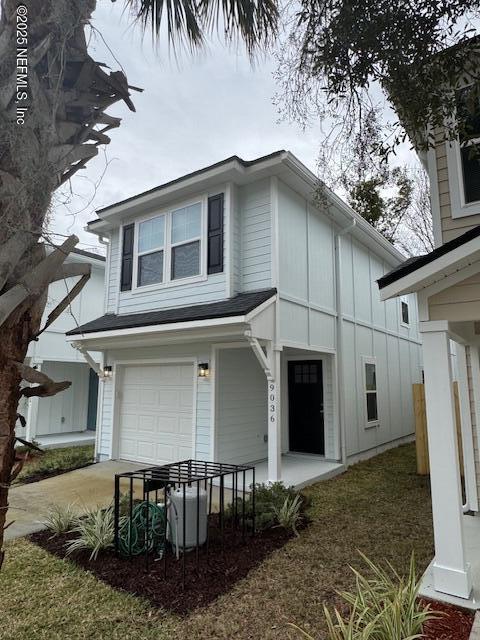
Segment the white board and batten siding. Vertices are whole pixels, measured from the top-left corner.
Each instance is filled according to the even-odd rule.
[[[187,367],[191,372],[191,379],[196,381],[192,388],[192,430],[195,446],[190,449],[189,458],[195,453],[198,459],[211,459],[211,388],[212,380],[208,378],[197,378],[197,362],[210,361],[210,344],[185,344],[159,347],[117,350],[106,353],[106,361],[115,365],[115,378],[103,382],[103,402],[101,414],[101,429],[98,453],[100,460],[119,457],[119,411],[121,411],[122,395],[121,371],[123,367],[129,367],[128,362],[133,369],[140,364],[145,365],[145,373],[148,377],[148,368],[151,364],[150,373],[154,372],[156,366],[175,364],[181,365],[183,379],[187,374]],[[175,390],[182,393],[184,398],[188,392],[186,388],[187,383],[183,384]],[[118,379],[120,396],[114,391]],[[113,426],[115,422],[115,437],[113,437]],[[168,412],[172,407],[167,407]],[[148,378],[146,384],[148,388]]]
[[[376,281],[393,268],[351,237],[342,238],[342,298],[344,347],[343,351],[345,407],[345,416],[348,427],[347,436],[347,455],[355,455],[411,435],[414,431],[414,422],[412,396],[412,384],[421,381],[422,361],[420,337],[417,330],[418,314],[415,295],[403,299],[408,303],[409,315],[409,325],[403,325],[401,318],[401,300],[397,299],[381,302]],[[365,359],[376,362],[378,425],[366,426],[365,385]],[[355,354],[355,365],[352,366],[351,353]]]
[[[335,349],[335,280],[334,257],[334,237],[332,223],[299,195],[282,182],[278,180],[279,250],[279,272],[280,328],[282,341],[299,347],[331,350]]]
[[[339,394],[343,397],[347,437],[347,455],[354,456],[412,434],[414,430],[411,390],[412,383],[421,381],[421,344],[416,328],[418,318],[415,296],[408,297],[410,320],[409,326],[402,325],[400,299],[381,303],[376,280],[392,268],[365,246],[348,234],[342,238],[342,268],[341,279],[344,346],[343,353],[344,387]],[[279,284],[281,341],[294,347],[335,353],[337,347],[337,315],[335,289],[335,230],[329,218],[279,180],[278,204],[279,210]],[[378,427],[367,426],[364,371],[366,358],[375,360],[377,377]]]
[[[247,348],[223,349],[218,351],[217,366],[220,373],[217,384],[217,421],[219,426],[216,447],[216,458],[222,462],[240,464],[261,460],[267,457],[267,442],[266,437],[268,428],[267,415],[267,384],[265,375],[251,349]]]

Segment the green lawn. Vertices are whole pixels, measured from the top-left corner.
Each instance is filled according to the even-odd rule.
[[[16,482],[19,483],[30,481],[37,476],[47,476],[52,475],[57,472],[66,472],[86,465],[93,462],[94,450],[94,445],[88,445],[84,446],[76,446],[53,449],[48,449],[40,454],[33,452],[33,456],[31,460],[27,462],[17,478]]]
[[[24,640],[61,639],[121,639],[230,640],[281,640],[300,637],[286,625],[293,622],[307,628],[318,638],[324,638],[322,604],[334,601],[336,589],[350,588],[353,580],[347,564],[359,565],[357,549],[377,561],[388,559],[401,571],[406,569],[411,552],[415,550],[419,572],[423,570],[433,555],[430,503],[427,481],[415,475],[414,446],[407,445],[355,466],[341,476],[308,489],[312,501],[309,512],[313,523],[300,536],[272,555],[230,592],[208,607],[182,619],[152,609],[139,599],[113,590],[70,563],[52,557],[24,540],[8,545],[6,565],[0,577],[2,596],[0,603],[0,638],[18,638]]]

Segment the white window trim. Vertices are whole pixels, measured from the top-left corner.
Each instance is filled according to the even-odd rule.
[[[461,147],[458,140],[446,142],[447,152],[447,158],[450,198],[451,214],[454,219],[480,214],[480,200],[466,204],[465,200],[463,174],[461,155],[460,151]],[[473,143],[479,138],[471,141]]]
[[[205,193],[198,197],[177,203],[174,206],[170,206],[138,218],[134,222],[134,245],[132,279],[132,289],[129,293],[133,295],[203,281],[207,280],[207,223],[208,197]],[[149,220],[162,216],[165,215],[165,236],[163,249],[163,281],[149,285],[138,285],[138,262],[139,256],[162,250],[161,248],[151,250],[143,252],[138,252],[139,228],[140,224]],[[172,213],[177,210],[197,203],[201,203],[201,235],[195,238],[175,243],[171,243]],[[171,264],[172,248],[200,240],[200,273],[194,276],[183,278],[171,279]]]
[[[446,141],[448,176],[450,197],[451,217],[454,219],[476,215],[480,214],[480,200],[466,204],[465,197],[462,162],[461,155],[461,146],[458,137],[454,140]],[[465,80],[461,83],[463,88],[472,83]],[[480,141],[480,137],[469,141],[470,144]],[[438,174],[437,176],[437,185],[438,183]]]
[[[401,326],[402,326],[409,329],[411,328],[411,320],[410,316],[411,312],[410,302],[408,296],[401,296],[399,299],[399,304],[400,322]],[[409,322],[404,322],[403,318],[402,307],[402,303],[404,303],[407,305],[408,311]]]
[[[362,390],[364,410],[364,425],[365,429],[378,428],[380,423],[378,415],[379,410],[378,399],[378,381],[375,391],[367,391],[366,376],[366,365],[371,364],[375,365],[376,380],[377,379],[378,367],[376,358],[372,357],[362,356]],[[367,393],[375,393],[377,397],[377,420],[368,421]]]

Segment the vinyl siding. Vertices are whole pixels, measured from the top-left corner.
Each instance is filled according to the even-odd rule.
[[[480,314],[480,274],[476,274],[434,295],[429,298],[429,318],[432,320],[447,320],[452,322],[471,321],[476,321]]]
[[[120,292],[119,305],[119,314],[127,314],[176,307],[186,306],[222,300],[226,297],[226,290],[225,273],[220,273],[209,276],[206,280],[190,284],[178,285],[156,290],[142,292],[138,289],[135,293],[129,292]]]
[[[223,349],[218,352],[218,364],[219,374],[217,391],[218,395],[218,410],[216,426],[217,434],[217,459],[222,462],[231,463],[242,463],[253,462],[267,457],[267,444],[264,440],[267,430],[267,389],[265,376],[251,348]]]
[[[452,218],[452,212],[447,151],[447,143],[443,142],[441,129],[436,132],[435,161],[435,167],[433,167],[433,180],[437,182],[440,216],[440,224],[443,244],[455,238],[480,224],[480,215],[475,215],[456,218]]]
[[[271,287],[271,218],[270,195],[270,181],[265,179],[239,189],[240,235],[240,284],[242,292]]]

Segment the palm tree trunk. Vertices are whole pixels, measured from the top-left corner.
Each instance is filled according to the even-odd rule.
[[[65,387],[67,383],[56,384],[44,376],[45,380],[37,380],[34,371],[22,366],[31,340],[38,336],[49,282],[59,278],[57,271],[66,256],[58,255],[50,263],[41,240],[53,192],[98,153],[98,146],[110,142],[105,132],[120,125],[120,120],[103,113],[107,107],[122,99],[133,109],[125,76],[119,72],[108,73],[88,55],[84,30],[95,7],[95,0],[21,0],[27,10],[19,13],[17,0],[1,0],[0,35],[0,248],[0,392],[0,568],[3,560],[3,541],[8,505],[8,493],[15,471],[15,428],[22,379],[40,383],[34,395],[51,395]],[[18,94],[18,63],[19,49],[27,48],[28,66],[28,99],[20,100]],[[29,45],[18,47],[18,36],[24,33],[25,21]],[[61,251],[68,252],[77,242],[74,237]],[[18,118],[18,105],[27,108],[22,119]]]

